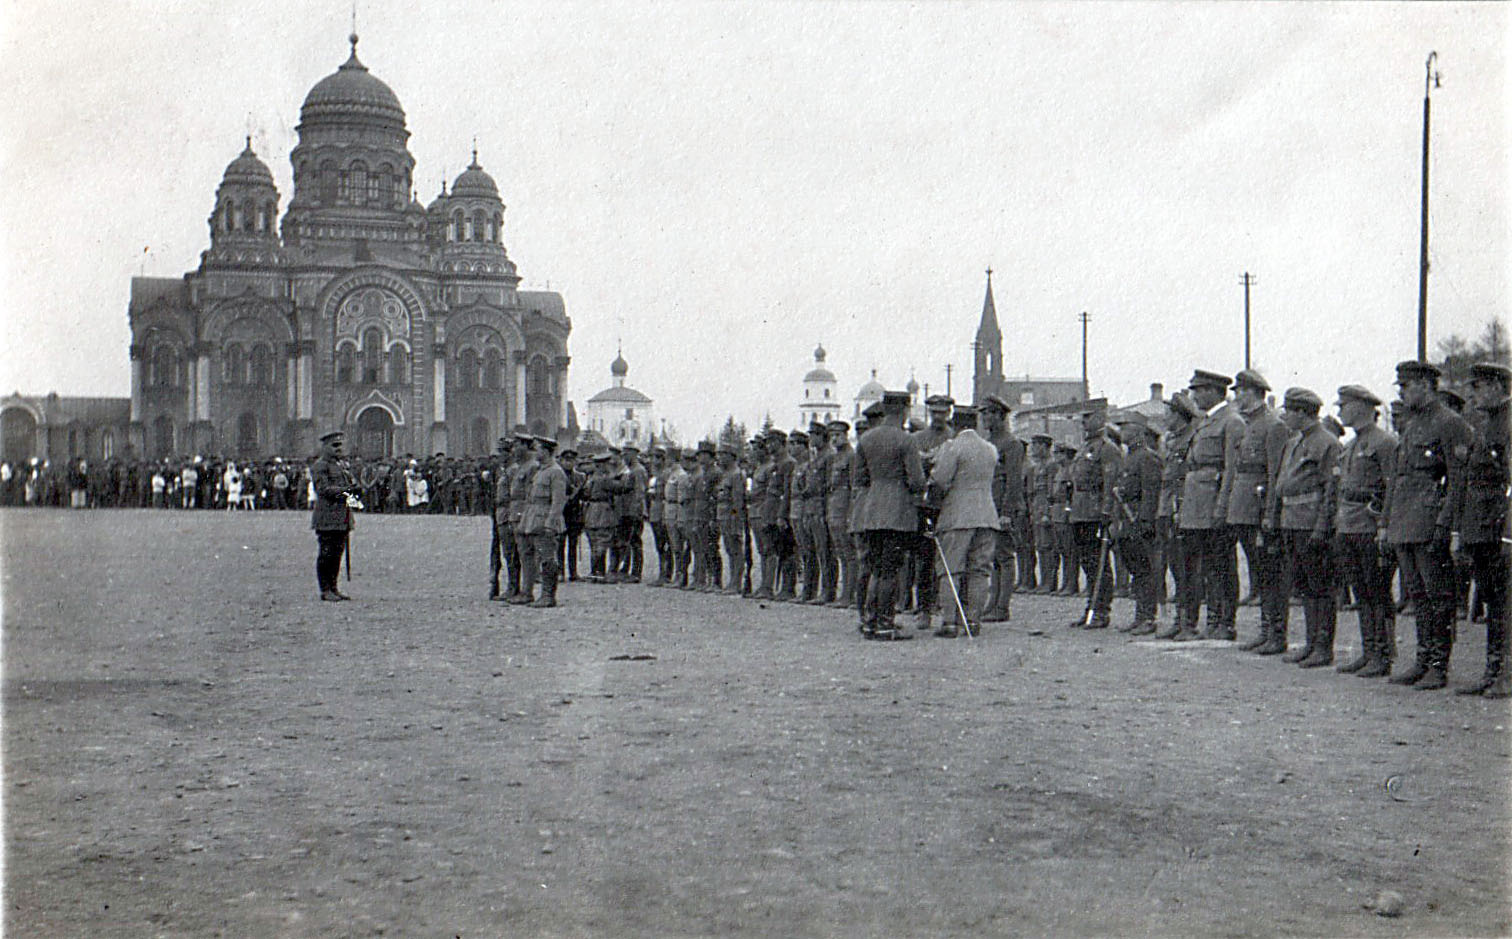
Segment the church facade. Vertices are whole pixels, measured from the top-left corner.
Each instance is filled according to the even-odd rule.
[[[281,217],[273,175],[248,145],[225,170],[209,214],[210,243],[197,269],[177,278],[132,278],[129,306],[131,337],[130,443],[145,458],[212,452],[242,458],[309,454],[325,431],[346,430],[349,452],[371,457],[432,453],[479,455],[493,452],[495,439],[519,428],[539,435],[561,435],[570,424],[567,392],[569,319],[559,293],[518,290],[521,279],[503,244],[504,207],[496,183],[476,160],[427,206],[415,199],[405,114],[394,92],[359,61],[355,34],[348,60],[311,89],[301,107],[297,144],[292,151],[293,192]]]

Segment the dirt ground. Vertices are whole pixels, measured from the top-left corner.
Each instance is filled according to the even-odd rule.
[[[1037,936],[1506,935],[1509,931],[1509,704],[1301,669],[1212,642],[1178,645],[1063,629],[1080,601],[1019,597],[1012,621],[977,640],[862,643],[847,612],[627,586],[565,585],[559,610],[527,610],[485,601],[487,524],[482,518],[364,517],[354,539],[354,603],[320,604],[313,586],[314,539],[305,514],[10,510],[3,514],[5,923],[9,936]],[[1452,681],[1479,675],[1483,644],[1462,624]],[[1363,908],[1382,889],[1402,894],[1403,915],[1389,920]],[[1352,613],[1341,615],[1342,650],[1357,643]],[[1256,612],[1243,610],[1240,637],[1254,634]],[[1401,624],[1404,657],[1412,656],[1410,618]]]

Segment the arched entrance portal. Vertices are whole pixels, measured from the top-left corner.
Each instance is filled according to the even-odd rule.
[[[236,451],[239,456],[245,458],[252,458],[259,455],[259,443],[258,422],[255,414],[249,412],[243,412],[237,420],[237,438]]]
[[[356,454],[366,459],[381,459],[393,456],[394,432],[395,425],[392,417],[384,408],[374,406],[366,409],[357,417],[357,441]]]
[[[0,459],[13,463],[25,462],[35,455],[37,422],[32,414],[22,407],[12,407],[6,409],[0,416]]]

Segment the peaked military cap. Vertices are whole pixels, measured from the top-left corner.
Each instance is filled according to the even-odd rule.
[[[797,443],[808,444],[808,436],[804,431],[795,429],[786,436],[789,443]]]
[[[666,448],[665,452],[668,457],[672,459],[681,459],[683,454],[681,448],[674,446],[670,446]]]
[[[1492,362],[1478,362],[1471,366],[1471,381],[1483,381],[1498,382],[1504,386],[1512,385],[1512,368],[1500,363]]]
[[[622,448],[622,452],[627,454],[632,453],[638,454],[641,452],[638,446],[632,443],[631,444],[627,444]]]
[[[1383,403],[1380,398],[1361,385],[1351,384],[1339,387],[1338,393],[1341,403],[1345,399],[1354,399],[1378,407]]]
[[[1142,413],[1135,411],[1126,411],[1119,415],[1113,422],[1117,425],[1135,425],[1143,427],[1149,427],[1149,420]]]
[[[344,437],[344,432],[339,430],[331,431],[319,437],[319,441],[322,443],[326,443]]]
[[[659,445],[657,446],[653,446],[650,451],[653,456],[660,455],[665,456],[668,450],[664,447]]]
[[[990,394],[985,396],[982,408],[984,411],[990,408],[998,410],[1005,414],[1011,413],[1012,408],[1007,400],[997,394]]]
[[[578,454],[577,450],[571,447],[560,450],[559,455],[564,458],[576,458]]]
[[[1465,399],[1459,392],[1450,387],[1444,387],[1439,390],[1440,397],[1451,409],[1457,412],[1462,412],[1465,404]]]
[[[532,443],[534,439],[533,435],[523,431],[518,431],[514,433],[514,438],[515,442],[527,444]]]
[[[558,443],[554,438],[543,436],[537,436],[535,439],[537,445],[551,452],[555,452]]]
[[[1271,391],[1271,387],[1262,375],[1256,370],[1247,368],[1239,372],[1234,378],[1233,383],[1235,387],[1247,387],[1266,392]]]
[[[872,403],[865,408],[862,413],[863,417],[869,420],[875,420],[881,417],[885,414],[885,409],[881,401],[879,400]]]
[[[1407,360],[1399,363],[1396,367],[1397,380],[1399,384],[1406,381],[1425,378],[1438,379],[1442,373],[1441,369],[1433,363],[1413,360]]]
[[[1054,449],[1059,452],[1073,454],[1077,453],[1077,447],[1074,446],[1066,442],[1060,442],[1055,444]]]
[[[954,404],[953,398],[947,395],[939,394],[928,396],[925,400],[926,408],[930,410],[943,410],[951,408]]]
[[[1315,413],[1322,407],[1322,400],[1317,394],[1308,389],[1299,387],[1288,388],[1285,393],[1283,403],[1284,408],[1295,410],[1303,410]]]
[[[716,449],[714,444],[712,441],[705,440],[698,442],[697,449],[697,453],[703,453],[716,454]]]
[[[726,443],[720,443],[717,449],[717,454],[721,456],[733,456],[738,457],[741,450],[732,444]]]
[[[1114,426],[1110,425],[1103,428],[1103,433],[1106,438],[1116,444],[1123,444],[1123,434]]]
[[[811,422],[808,429],[808,434],[812,437],[817,435],[822,437],[828,435],[828,431],[825,424],[817,422]]]
[[[881,401],[884,410],[899,411],[905,410],[909,405],[912,399],[910,394],[905,391],[884,391]]]
[[[1202,369],[1196,369],[1189,383],[1189,387],[1213,387],[1225,391],[1231,383],[1231,379],[1226,375]]]
[[[831,433],[844,434],[848,433],[851,428],[849,424],[842,420],[830,420],[827,425],[828,429]]]
[[[772,428],[766,432],[765,436],[769,439],[781,442],[786,440],[786,433],[780,429]]]
[[[961,404],[954,406],[954,410],[951,420],[952,425],[961,428],[969,428],[975,426],[978,410],[975,406]]]
[[[1036,433],[1031,436],[1031,442],[1038,443],[1053,444],[1054,439],[1050,434],[1041,432],[1042,433]]]

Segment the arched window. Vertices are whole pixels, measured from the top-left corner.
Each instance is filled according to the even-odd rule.
[[[452,220],[452,224],[450,228],[451,236],[451,240],[460,242],[464,240],[465,230],[464,214],[459,210],[453,213]]]
[[[104,429],[101,435],[101,448],[102,458],[106,460],[112,459],[115,454],[115,445],[113,432],[108,429]]]
[[[401,200],[394,168],[391,164],[383,163],[377,170],[375,176],[377,197],[385,207],[400,207]]]
[[[158,416],[153,425],[154,458],[162,458],[172,456],[175,450],[175,440],[174,425],[172,420],[167,414]]]
[[[222,204],[221,215],[221,227],[223,231],[233,231],[235,227],[235,221],[234,204],[229,198]]]
[[[534,397],[547,395],[551,394],[550,381],[550,369],[544,356],[536,356],[531,361],[528,368],[528,387],[530,396]]]
[[[477,455],[486,456],[491,452],[490,441],[490,431],[489,422],[486,417],[479,416],[473,419],[470,444],[468,451],[470,455]]]
[[[493,229],[494,241],[499,243],[502,239],[502,218],[501,214],[496,213],[493,218]]]
[[[243,351],[239,344],[232,343],[226,346],[224,352],[224,382],[229,385],[240,385],[244,383],[244,364]]]
[[[319,198],[321,203],[329,205],[335,202],[338,196],[340,178],[340,174],[334,161],[326,161],[321,164],[319,171]]]
[[[503,355],[496,349],[489,349],[486,354],[484,366],[484,387],[490,390],[498,390],[502,388],[503,380]]]
[[[338,383],[348,384],[353,382],[355,367],[355,350],[351,344],[343,344],[336,352],[336,379]]]
[[[376,328],[370,328],[364,333],[362,350],[363,358],[362,383],[367,384],[377,384],[381,379],[383,368],[383,339],[381,331]]]
[[[241,220],[241,229],[248,231],[256,231],[259,225],[256,205],[250,198],[243,201],[240,214]]]
[[[484,241],[486,237],[486,226],[484,213],[480,210],[474,210],[472,222],[472,231],[471,240]]]
[[[368,197],[368,175],[365,163],[359,161],[352,164],[349,171],[349,191],[348,198],[352,203],[361,205],[365,203]]]
[[[177,376],[178,366],[176,353],[172,347],[165,344],[157,346],[152,356],[151,385],[165,387],[178,385]]]
[[[475,390],[478,384],[478,358],[476,353],[473,349],[469,348],[463,350],[458,359],[457,385],[460,390]]]
[[[267,387],[273,384],[272,352],[268,346],[260,344],[253,347],[250,357],[250,379],[252,384],[258,387]]]
[[[396,343],[391,348],[388,354],[389,383],[394,384],[405,384],[409,382],[410,369],[409,364],[409,353],[403,346]]]

